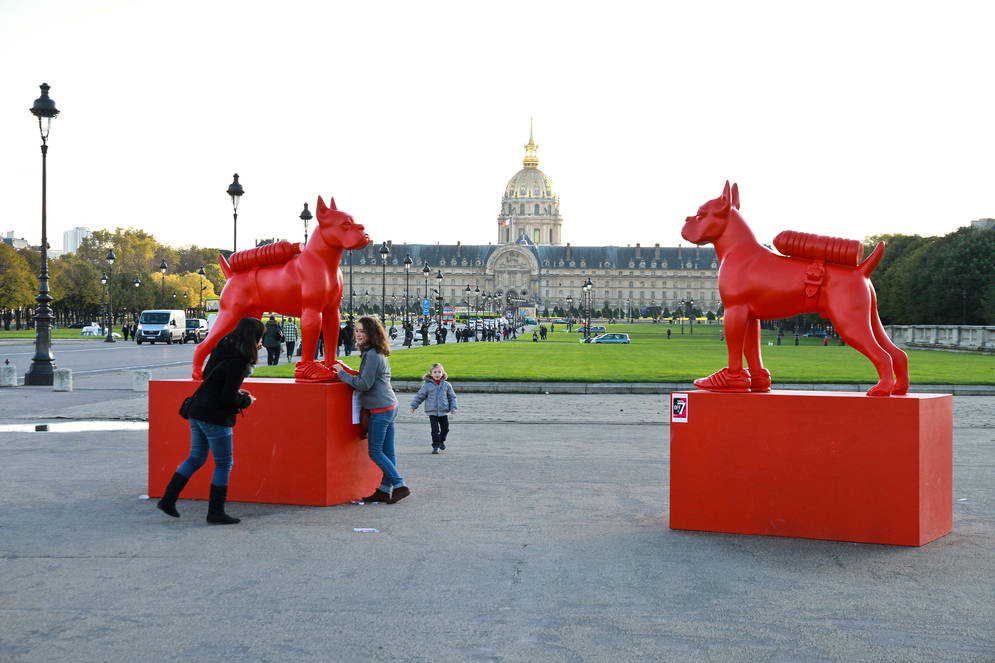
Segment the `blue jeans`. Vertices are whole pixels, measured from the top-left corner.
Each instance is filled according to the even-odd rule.
[[[383,474],[380,490],[389,493],[391,489],[405,485],[403,479],[399,476],[396,466],[395,443],[394,444],[395,432],[394,422],[398,411],[396,407],[388,412],[370,413],[368,437],[368,453],[371,460],[382,470]]]
[[[190,418],[191,442],[191,449],[189,457],[178,467],[177,473],[189,478],[206,463],[209,449],[214,458],[215,466],[211,484],[219,486],[227,486],[230,472],[233,465],[233,428],[225,426],[217,425]]]

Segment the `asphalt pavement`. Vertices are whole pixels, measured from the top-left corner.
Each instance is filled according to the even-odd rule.
[[[228,507],[243,523],[225,528],[204,524],[204,502],[180,500],[181,519],[167,518],[144,496],[147,486],[146,394],[132,391],[128,370],[78,375],[72,393],[25,386],[0,390],[0,661],[701,661],[995,661],[995,423],[991,396],[954,396],[954,528],[951,534],[919,548],[679,531],[669,529],[669,401],[661,394],[544,394],[462,393],[446,452],[431,455],[428,420],[423,413],[398,415],[398,468],[414,492],[399,504],[349,504],[324,508],[236,503]],[[178,363],[153,369],[153,380],[186,376],[190,366]],[[238,477],[237,427],[233,480]]]

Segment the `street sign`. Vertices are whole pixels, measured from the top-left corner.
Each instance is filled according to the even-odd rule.
[[[427,298],[422,298],[422,315],[428,316],[430,312],[430,300]]]

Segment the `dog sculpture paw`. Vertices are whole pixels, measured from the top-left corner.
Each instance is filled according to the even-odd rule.
[[[295,381],[300,382],[312,383],[317,382],[330,382],[336,379],[335,373],[326,365],[321,362],[311,362],[299,361],[296,365],[294,373]]]
[[[746,370],[750,378],[750,392],[769,392],[771,388],[771,383],[770,370],[763,368],[759,369],[750,369]]]
[[[701,378],[694,381],[694,386],[700,389],[710,391],[721,392],[742,393],[750,391],[751,381],[749,373],[745,370],[734,373],[727,368],[724,368],[719,371],[705,378]]]

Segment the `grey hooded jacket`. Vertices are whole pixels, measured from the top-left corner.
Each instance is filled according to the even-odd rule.
[[[447,376],[444,372],[443,377],[438,384],[432,378],[430,374],[423,376],[424,383],[411,401],[410,410],[415,410],[424,401],[426,415],[444,416],[451,412],[456,410],[458,406],[456,396],[452,387],[446,380]]]

